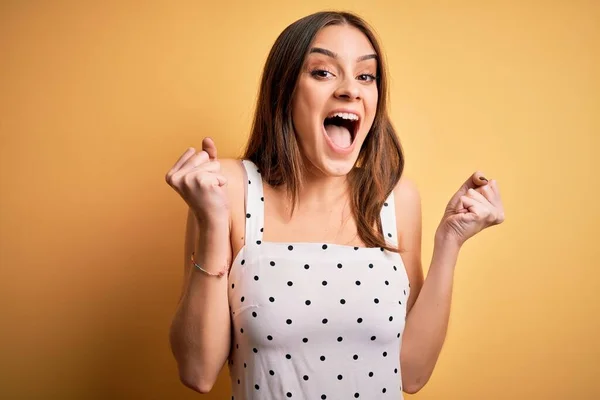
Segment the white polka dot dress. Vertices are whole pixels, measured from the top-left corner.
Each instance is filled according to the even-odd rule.
[[[409,282],[400,255],[377,248],[363,248],[325,243],[263,242],[264,203],[262,181],[259,171],[251,161],[243,160],[247,175],[245,244],[234,260],[229,277],[228,293],[232,320],[232,349],[229,365],[233,400],[268,399],[402,399],[401,376],[399,357],[409,291]],[[396,245],[396,224],[392,194],[381,211],[383,230],[389,243]]]

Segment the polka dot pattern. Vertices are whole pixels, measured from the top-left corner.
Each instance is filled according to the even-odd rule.
[[[246,218],[246,244],[234,259],[227,287],[233,326],[232,356],[229,363],[232,397],[237,400],[262,399],[335,399],[339,398],[384,399],[402,399],[399,356],[406,315],[405,307],[410,291],[408,280],[401,258],[398,254],[375,248],[365,248],[327,243],[288,242],[263,242],[264,202],[260,175],[253,163],[243,160],[248,176]],[[381,212],[384,234],[389,244],[395,246],[395,224],[393,196],[389,196]]]

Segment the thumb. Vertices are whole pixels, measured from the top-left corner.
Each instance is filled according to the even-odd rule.
[[[202,150],[207,152],[211,161],[213,161],[217,159],[217,150],[216,146],[214,142],[211,138],[207,137],[202,141]]]
[[[460,202],[460,197],[466,195],[471,188],[475,189],[479,187],[487,184],[488,182],[484,175],[481,171],[477,171],[471,175],[462,185],[452,198],[450,202],[454,207]]]

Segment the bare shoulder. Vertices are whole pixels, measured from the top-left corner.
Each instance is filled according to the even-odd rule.
[[[232,247],[233,256],[235,256],[244,244],[245,222],[245,192],[246,172],[241,159],[226,158],[228,159],[219,159],[221,167],[221,171],[227,180],[227,190],[231,213],[231,234],[230,238]]]
[[[394,189],[394,194],[395,210],[397,225],[397,236],[399,240],[399,247],[402,258],[409,280],[411,288],[407,306],[407,312],[409,312],[417,298],[424,281],[421,258],[422,226],[421,197],[416,183],[411,179],[403,175]]]

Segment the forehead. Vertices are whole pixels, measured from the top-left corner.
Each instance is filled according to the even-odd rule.
[[[349,25],[330,25],[320,30],[317,34],[313,42],[313,47],[318,47],[326,49],[338,54],[342,58],[354,59],[361,56],[375,53],[374,49],[366,35],[357,28]]]

